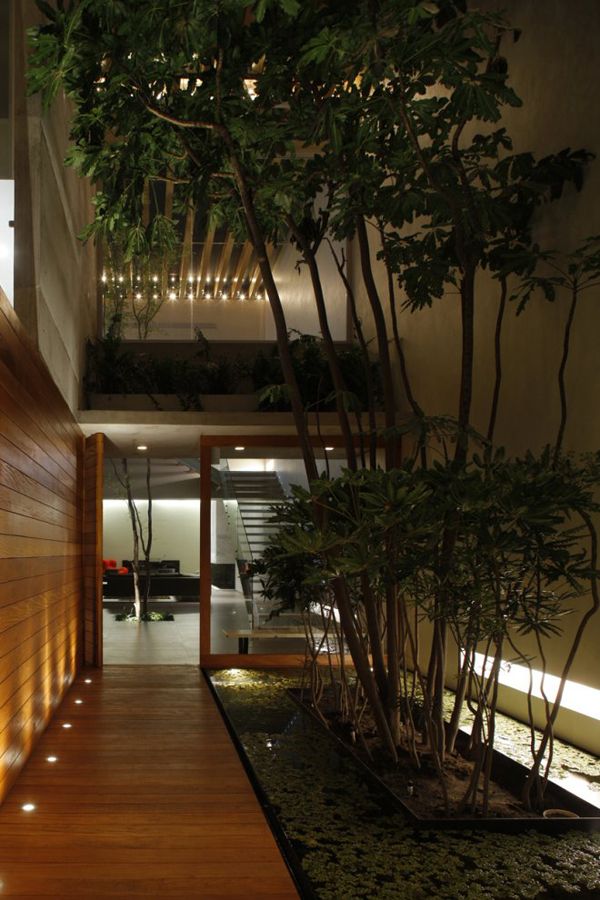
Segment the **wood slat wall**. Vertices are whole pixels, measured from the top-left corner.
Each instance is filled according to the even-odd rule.
[[[84,488],[83,511],[83,584],[84,588],[83,647],[85,665],[102,666],[102,553],[103,523],[102,514],[104,435],[95,434],[85,439],[83,476]]]
[[[74,677],[81,658],[82,580],[81,516],[83,437],[37,351],[0,290],[0,802],[4,797]]]

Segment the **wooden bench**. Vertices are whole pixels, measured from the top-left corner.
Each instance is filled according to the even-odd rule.
[[[306,640],[306,635],[305,630],[253,628],[255,629],[223,630],[225,637],[238,639],[238,650],[239,654],[248,654],[249,639],[285,639]]]

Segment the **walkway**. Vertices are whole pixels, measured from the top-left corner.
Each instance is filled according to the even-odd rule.
[[[86,898],[191,898],[297,898],[291,879],[206,684],[196,668],[189,666],[111,666],[83,673],[74,684],[0,812],[0,896]],[[24,804],[35,804],[35,810],[23,811]]]

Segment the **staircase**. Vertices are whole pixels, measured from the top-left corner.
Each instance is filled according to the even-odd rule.
[[[287,498],[276,472],[232,471],[222,471],[223,496],[230,521],[234,518],[234,505],[237,509],[235,528],[238,557],[245,559],[249,562],[260,557],[278,529],[277,523],[273,521],[273,512],[272,507]]]
[[[261,623],[269,621],[272,605],[254,596],[253,578],[247,572],[248,564],[262,556],[266,548],[279,528],[278,523],[273,520],[273,507],[287,498],[276,472],[234,471],[226,469],[220,471],[222,495],[231,533],[236,550],[236,560],[249,617],[250,628],[254,629],[260,627]]]

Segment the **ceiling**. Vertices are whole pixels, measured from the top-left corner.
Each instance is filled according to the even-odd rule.
[[[244,435],[295,435],[291,413],[240,413],[137,411],[120,411],[86,410],[79,413],[79,425],[85,436],[100,432],[106,436],[106,457],[132,457],[149,454],[153,459],[184,458],[198,459],[201,435],[222,435],[229,438],[239,438],[242,444]],[[336,413],[329,413],[320,415],[322,435],[330,435],[339,432]],[[139,451],[137,446],[146,446],[148,451]],[[257,456],[254,449],[249,455]]]

